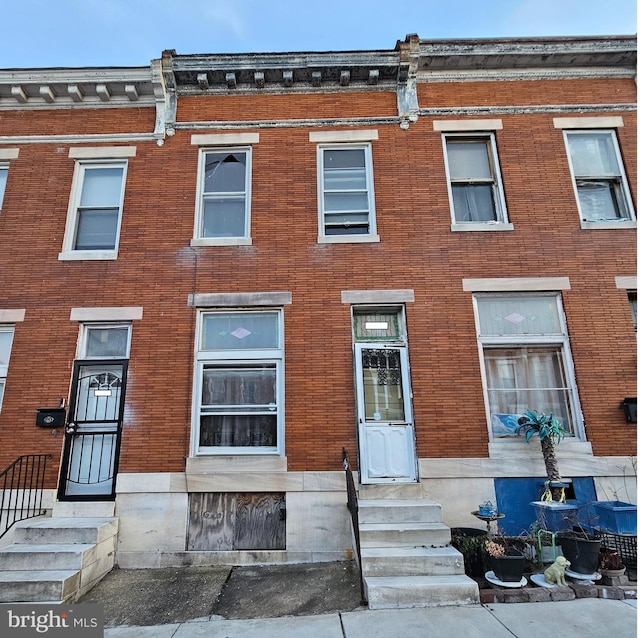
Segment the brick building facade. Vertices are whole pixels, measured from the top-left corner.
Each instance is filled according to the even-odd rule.
[[[620,402],[636,396],[636,40],[631,37],[434,41],[409,36],[390,51],[237,55],[180,55],[167,50],[147,68],[0,70],[0,316],[0,468],[26,453],[51,454],[46,493],[51,502],[113,502],[121,527],[117,559],[122,566],[170,565],[190,561],[188,550],[205,551],[208,560],[312,560],[343,558],[351,547],[341,450],[346,447],[366,486],[417,485],[423,497],[442,503],[445,524],[472,527],[478,502],[493,500],[520,526],[545,477],[539,447],[513,434],[513,418],[528,408],[560,415],[569,434],[558,448],[561,470],[583,502],[596,497],[635,501],[636,425],[627,421]],[[62,402],[66,409],[66,427],[36,427],[36,411]],[[255,523],[263,535],[228,535],[227,520],[243,513]],[[286,526],[265,522],[286,508]]]

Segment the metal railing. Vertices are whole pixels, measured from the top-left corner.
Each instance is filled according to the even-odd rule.
[[[357,492],[353,475],[350,465],[349,455],[346,449],[342,448],[343,467],[345,471],[347,494],[347,507],[351,515],[352,528],[356,553],[356,560],[360,578],[361,603],[367,606],[367,599],[365,589],[364,578],[362,570],[360,538],[359,529],[358,502]]]
[[[42,506],[46,461],[51,458],[51,454],[35,454],[20,456],[0,474],[0,539],[16,522],[44,514],[47,510]]]

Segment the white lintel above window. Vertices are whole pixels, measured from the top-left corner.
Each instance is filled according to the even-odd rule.
[[[616,288],[620,289],[633,290],[637,290],[637,276],[616,276],[615,278]]]
[[[191,137],[191,145],[198,146],[221,146],[244,145],[251,145],[259,143],[259,133],[226,133],[222,134],[193,134]]]
[[[584,129],[607,128],[620,128],[624,126],[623,120],[621,116],[614,116],[590,117],[563,117],[553,118],[554,129]]]
[[[70,318],[71,321],[87,322],[94,321],[126,321],[141,320],[143,315],[143,307],[89,307],[83,308],[79,307],[71,309]]]
[[[24,309],[0,309],[0,323],[4,323],[9,324],[23,322],[25,318],[26,310]]]
[[[548,291],[567,290],[571,288],[569,277],[541,277],[539,278],[502,278],[462,279],[463,289],[466,292],[513,292],[536,291]]]
[[[378,132],[376,128],[369,130],[352,130],[330,131],[314,131],[309,133],[309,142],[326,143],[368,142],[378,140]]]
[[[345,290],[341,291],[341,302],[344,304],[373,304],[378,303],[382,304],[415,302],[415,295],[413,289],[391,289],[389,290]]]
[[[18,158],[19,154],[19,148],[7,148],[5,149],[0,149],[0,161],[8,161],[13,160]]]
[[[292,303],[292,293],[287,291],[280,292],[257,292],[235,293],[202,293],[190,294],[188,297],[188,306],[204,308],[225,307],[230,307],[235,308],[264,306],[262,307],[288,305]]]
[[[115,146],[111,147],[71,147],[69,150],[69,157],[75,159],[112,159],[132,157],[136,157],[137,147],[133,146]]]
[[[468,120],[437,120],[433,122],[433,131],[448,132],[483,131],[494,131],[503,129],[503,123],[501,119],[494,119]]]

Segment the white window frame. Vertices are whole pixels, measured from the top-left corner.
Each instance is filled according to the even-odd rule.
[[[123,210],[123,206],[128,164],[127,159],[98,159],[82,160],[78,159],[75,164],[72,188],[62,249],[58,257],[59,260],[113,260],[117,259]],[[109,249],[83,249],[79,250],[75,248],[77,229],[79,219],[78,210],[82,194],[86,172],[91,169],[108,168],[115,167],[122,168],[122,180],[118,208],[118,214],[114,247]]]
[[[581,222],[581,228],[592,230],[597,229],[636,228],[636,218],[630,191],[615,129],[594,128],[563,130],[563,134],[572,183]],[[627,216],[619,218],[619,220],[604,220],[600,221],[586,220],[582,212],[578,184],[579,178],[597,180],[599,176],[595,175],[583,176],[576,176],[571,156],[569,138],[581,135],[594,135],[596,134],[608,134],[612,140],[615,155],[619,174],[621,197],[626,209]],[[609,180],[611,176],[606,176]]]
[[[77,358],[83,360],[93,360],[91,359],[102,360],[113,359],[115,360],[128,359],[130,354],[131,339],[132,327],[130,323],[126,322],[110,322],[106,323],[90,322],[80,323],[80,332],[77,349]],[[124,353],[110,356],[91,356],[87,354],[88,340],[89,333],[93,330],[107,330],[112,328],[121,329],[127,329],[127,341]]]
[[[252,188],[252,146],[243,145],[239,146],[207,146],[199,149],[196,206],[193,238],[189,244],[193,246],[251,245],[251,210]],[[232,237],[203,237],[202,230],[204,219],[204,207],[205,195],[204,191],[206,158],[209,153],[242,153],[246,154],[245,179],[244,204],[245,211],[244,216],[244,231],[242,236]],[[237,196],[237,192],[232,193]]]
[[[251,307],[249,308],[216,308],[200,309],[197,316],[196,329],[195,359],[191,452],[191,456],[228,456],[261,455],[284,456],[284,433],[284,328],[283,309],[279,307]],[[273,365],[276,372],[276,445],[272,447],[212,446],[200,446],[200,426],[203,371],[209,365],[215,366],[216,364],[243,367],[262,364]],[[201,350],[204,322],[206,315],[217,314],[228,314],[235,312],[246,314],[261,313],[277,313],[277,347],[251,350]]]
[[[373,165],[372,146],[370,142],[360,143],[323,143],[317,145],[317,186],[319,215],[318,220],[318,243],[357,243],[376,242],[380,241],[377,231],[375,205],[375,197],[373,175]],[[330,150],[360,150],[364,150],[366,188],[367,194],[368,216],[368,232],[360,234],[346,234],[330,235],[326,234],[326,225],[324,199],[324,152]]]
[[[4,173],[4,178],[0,180],[0,211],[2,210],[4,197],[7,181],[8,181],[9,163],[5,162],[0,162],[0,174]]]
[[[513,230],[513,224],[509,223],[502,179],[496,144],[495,132],[489,131],[476,132],[470,131],[463,132],[445,132],[442,136],[443,151],[451,218],[451,231],[480,231]],[[487,179],[486,183],[491,184],[493,193],[495,220],[487,221],[457,221],[456,216],[453,193],[453,183],[459,183],[453,180],[450,174],[448,156],[448,141],[455,140],[484,141],[487,146],[487,153],[492,175],[491,180]]]
[[[566,379],[569,398],[569,409],[573,421],[572,425],[573,433],[569,437],[577,441],[585,441],[584,425],[579,400],[573,360],[571,353],[566,318],[563,310],[561,294],[557,292],[546,292],[488,293],[475,293],[473,297],[474,315],[475,317],[486,418],[490,441],[507,441],[521,437],[494,437],[492,429],[492,423],[485,358],[485,349],[508,348],[557,346],[560,351]],[[546,297],[555,297],[561,332],[556,334],[502,335],[482,335],[478,299],[485,298],[527,297],[535,298]],[[537,406],[530,406],[530,409],[543,409]]]
[[[10,333],[11,335],[9,346],[7,365],[0,365],[0,410],[1,412],[5,387],[6,389],[6,378],[7,378],[13,340],[15,335],[15,326],[10,324],[0,324],[0,332],[5,333]]]

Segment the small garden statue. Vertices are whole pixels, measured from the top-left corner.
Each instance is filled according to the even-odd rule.
[[[554,562],[544,571],[544,578],[547,583],[552,584],[556,584],[562,586],[566,586],[567,584],[565,578],[565,570],[571,563],[563,556],[558,556]]]

